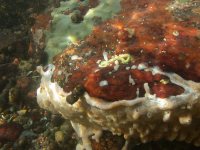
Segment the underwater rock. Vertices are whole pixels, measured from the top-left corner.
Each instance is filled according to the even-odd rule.
[[[200,54],[199,23],[200,19],[198,15],[191,15],[193,21],[178,19],[183,13],[174,12],[168,9],[172,3],[171,0],[162,1],[154,0],[121,0],[121,12],[113,18],[102,23],[94,28],[92,33],[81,42],[68,48],[54,58],[53,65],[49,65],[44,71],[41,66],[37,68],[38,72],[42,75],[41,84],[37,91],[37,99],[39,106],[55,113],[60,113],[63,117],[71,120],[71,124],[82,141],[77,145],[77,149],[85,149],[89,150],[95,147],[91,142],[91,138],[98,143],[103,131],[109,131],[114,135],[123,136],[126,141],[124,145],[123,149],[127,149],[130,140],[134,140],[140,143],[155,141],[162,139],[184,141],[200,147],[200,120],[199,116],[200,104]],[[73,95],[78,87],[83,87],[84,92],[78,93],[78,97]],[[200,2],[196,2],[191,7],[196,7],[200,6]],[[70,97],[75,97],[74,101],[67,101]]]
[[[56,131],[55,134],[55,141],[58,143],[63,143],[65,139],[64,138],[64,133],[61,131]]]
[[[9,124],[4,124],[0,126],[0,141],[15,141],[19,136],[22,131],[22,129],[23,129],[21,125],[15,123],[11,123]]]
[[[19,89],[16,87],[11,87],[13,88],[9,89],[8,98],[9,104],[14,104],[18,102],[19,98]]]

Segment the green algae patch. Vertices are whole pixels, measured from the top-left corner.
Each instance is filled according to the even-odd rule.
[[[104,21],[108,19],[113,17],[115,15],[121,10],[120,1],[121,0],[100,0],[98,5],[96,7],[89,9],[85,15],[83,16],[83,20],[79,23],[74,23],[72,19],[71,19],[73,14],[74,16],[74,11],[78,11],[75,9],[81,6],[79,5],[84,5],[82,6],[88,5],[89,1],[90,0],[81,1],[83,2],[78,2],[75,0],[71,0],[67,1],[62,1],[59,8],[55,8],[51,14],[53,19],[52,20],[52,25],[50,31],[46,32],[46,46],[45,50],[48,54],[50,63],[52,61],[52,57],[54,56],[63,50],[71,44],[76,44],[77,41],[82,40],[88,35],[92,32],[93,27],[97,24],[98,20]],[[66,14],[65,13],[66,11],[72,13]]]

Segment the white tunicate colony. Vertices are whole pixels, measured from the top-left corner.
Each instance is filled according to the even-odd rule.
[[[55,113],[61,113],[63,117],[71,120],[73,128],[74,128],[78,135],[82,140],[82,144],[77,144],[77,149],[83,149],[92,150],[89,138],[91,135],[97,142],[103,130],[111,131],[115,135],[123,135],[127,142],[124,147],[125,150],[130,137],[138,138],[141,142],[145,142],[158,139],[164,137],[170,140],[175,139],[180,134],[182,135],[182,139],[188,135],[188,131],[182,130],[182,132],[177,132],[183,127],[193,125],[193,116],[195,112],[193,109],[187,109],[183,111],[182,107],[188,105],[200,108],[200,84],[190,81],[185,80],[175,73],[171,73],[161,72],[158,67],[148,68],[153,74],[159,73],[169,77],[171,82],[184,88],[184,92],[182,94],[175,96],[171,96],[167,98],[159,98],[149,93],[149,87],[147,82],[144,86],[146,93],[144,97],[140,97],[130,100],[123,100],[112,102],[108,102],[102,99],[92,97],[86,92],[84,93],[84,97],[72,104],[67,103],[66,98],[70,93],[66,93],[56,82],[51,82],[51,78],[53,73],[54,66],[49,64],[49,68],[44,73],[42,67],[38,67],[38,71],[41,73],[42,77],[40,86],[37,91],[37,99],[39,106]],[[197,134],[193,134],[190,140],[197,139],[193,141],[196,145],[200,144],[199,137]],[[163,124],[157,124],[157,122],[163,122]],[[167,135],[165,135],[167,131],[171,131]],[[168,122],[170,125],[170,129],[167,125]],[[104,81],[103,86],[107,83]],[[172,130],[173,128],[178,130]]]

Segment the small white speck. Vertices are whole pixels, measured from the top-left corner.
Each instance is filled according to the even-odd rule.
[[[103,57],[105,61],[108,61],[108,56],[107,58],[108,53],[104,51],[103,53]]]
[[[188,63],[184,66],[188,69],[190,67],[190,63]]]
[[[131,76],[130,74],[129,76],[129,82],[130,84],[135,85],[135,81],[134,80]]]
[[[150,89],[148,83],[144,83],[144,87],[146,94],[150,94]]]
[[[145,64],[139,64],[137,68],[139,69],[137,70],[143,70],[147,68]]]
[[[71,56],[71,60],[81,60],[83,58],[76,55],[72,55],[74,56]]]
[[[179,32],[177,31],[173,31],[172,35],[173,34],[175,36],[179,36]]]
[[[60,69],[58,72],[58,75],[61,75],[62,73],[62,71]]]
[[[161,53],[165,54],[166,52],[166,50],[161,50]]]
[[[99,82],[99,86],[101,87],[106,86],[108,85],[108,81],[107,80],[103,80]]]
[[[99,71],[99,69],[97,69],[94,71],[95,73]]]
[[[130,68],[132,69],[136,69],[137,67],[138,66],[134,65]]]
[[[169,121],[171,114],[171,112],[169,111],[165,111],[163,117],[163,122],[165,122]]]
[[[101,61],[102,60],[97,60],[96,62],[98,65]]]
[[[137,88],[136,93],[137,97],[139,97],[139,88]]]
[[[119,67],[119,61],[117,60],[113,63],[115,63],[114,70],[117,71]]]
[[[130,70],[130,67],[126,67],[126,70]]]

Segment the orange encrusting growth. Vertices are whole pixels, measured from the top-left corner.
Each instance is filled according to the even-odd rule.
[[[138,96],[144,96],[145,92],[143,86],[147,82],[151,90],[151,94],[156,94],[157,97],[165,98],[174,95],[178,95],[184,92],[183,88],[170,82],[163,84],[160,80],[167,77],[160,75],[154,75],[150,72],[141,70],[134,69],[126,70],[127,66],[137,65],[144,62],[148,67],[159,66],[161,70],[176,73],[185,79],[200,82],[200,32],[197,26],[200,21],[200,16],[191,16],[191,20],[176,19],[185,13],[176,16],[172,11],[168,10],[171,0],[148,0],[121,0],[122,11],[116,17],[94,28],[92,34],[85,39],[84,42],[79,45],[72,48],[74,51],[73,55],[77,55],[83,58],[83,60],[71,61],[67,60],[64,64],[58,63],[66,57],[70,57],[67,51],[55,58],[55,61],[57,68],[53,78],[59,79],[58,70],[63,69],[68,62],[73,63],[67,70],[67,72],[72,74],[69,78],[68,82],[64,85],[64,91],[72,91],[77,85],[83,85],[87,91],[92,96],[97,97],[112,101],[126,99],[132,99]],[[114,63],[105,68],[100,68],[97,62],[99,60],[104,60],[103,55],[104,51],[108,53],[108,58],[124,53],[130,54],[135,59],[126,64],[119,64],[119,69],[113,72]],[[99,86],[99,82],[105,80],[109,84],[106,86]],[[135,81],[134,85],[129,83],[129,75]],[[139,95],[137,95],[137,91],[139,88]],[[160,76],[159,80],[155,78]],[[85,55],[90,53],[90,55]]]

